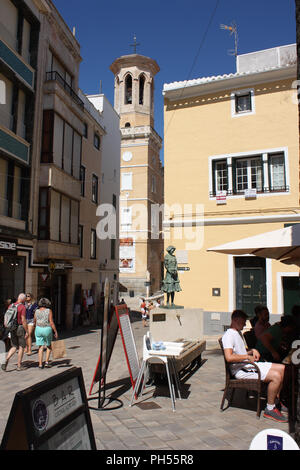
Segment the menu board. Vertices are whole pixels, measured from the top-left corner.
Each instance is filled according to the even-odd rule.
[[[59,431],[52,437],[39,447],[38,450],[91,450],[91,445],[89,437],[88,427],[83,414],[80,415]]]
[[[3,437],[0,450],[36,450],[40,449],[55,450],[97,450],[89,411],[81,368],[74,368],[52,377],[16,394]]]

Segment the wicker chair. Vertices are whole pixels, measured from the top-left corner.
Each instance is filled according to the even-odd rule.
[[[220,408],[223,411],[224,404],[225,400],[228,396],[228,392],[230,391],[230,397],[228,400],[228,408],[232,401],[235,388],[236,389],[244,389],[248,391],[257,391],[257,418],[261,417],[260,416],[260,401],[261,393],[264,382],[261,381],[261,377],[259,368],[252,362],[253,366],[257,371],[258,375],[258,379],[235,379],[232,375],[230,369],[229,364],[226,360],[225,356],[222,341],[220,337],[219,342],[223,355],[225,366],[225,373],[226,375],[224,392]],[[250,363],[250,361],[245,361],[245,363]]]

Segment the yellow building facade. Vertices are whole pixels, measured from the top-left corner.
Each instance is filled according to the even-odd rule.
[[[176,295],[176,303],[189,308],[202,308],[207,312],[211,312],[209,330],[214,331],[214,320],[219,321],[224,313],[228,325],[228,313],[237,308],[242,308],[251,316],[256,304],[267,304],[271,314],[282,314],[295,303],[300,303],[299,290],[299,272],[296,267],[288,266],[276,261],[249,256],[238,257],[209,252],[206,249],[228,242],[277,229],[300,221],[299,194],[299,146],[297,98],[294,83],[296,79],[296,47],[291,45],[237,57],[237,73],[203,78],[186,82],[176,82],[164,85],[165,153],[165,212],[164,223],[165,249],[169,244],[175,245],[179,267],[187,269],[179,272],[182,291]]]

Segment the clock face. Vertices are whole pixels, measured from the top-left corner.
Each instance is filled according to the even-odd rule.
[[[128,162],[132,159],[132,153],[128,151],[127,151],[125,152],[124,152],[122,156],[123,160],[123,161]]]

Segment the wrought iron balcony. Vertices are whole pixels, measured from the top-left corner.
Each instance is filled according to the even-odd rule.
[[[261,190],[257,190],[256,193],[257,195],[267,193],[287,192],[289,192],[291,187],[284,185],[283,186],[267,187],[262,188]],[[240,191],[234,190],[236,191],[231,191],[227,190],[226,192],[226,196],[240,196],[245,194],[245,191]],[[209,194],[210,197],[215,197],[217,196],[217,192],[212,190]]]
[[[72,88],[65,80],[57,71],[53,71],[49,72],[46,72],[46,81],[57,81],[65,90],[71,97],[78,106],[82,109],[84,109],[84,102],[83,102]]]

